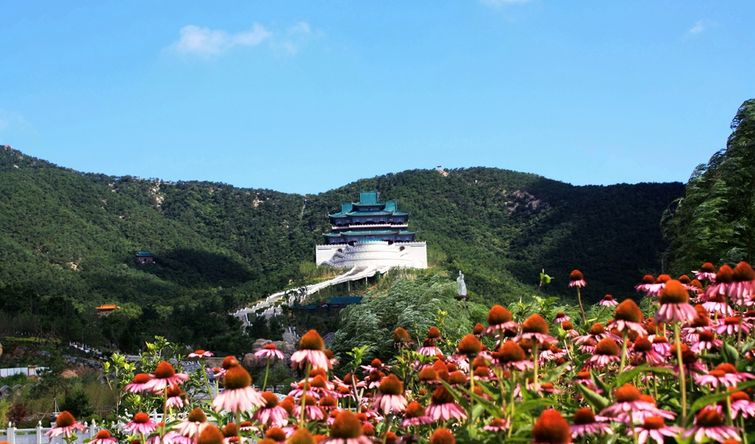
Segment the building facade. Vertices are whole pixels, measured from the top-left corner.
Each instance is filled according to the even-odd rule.
[[[426,242],[416,242],[416,233],[408,229],[408,213],[399,211],[396,201],[391,200],[380,203],[378,192],[361,192],[359,202],[346,202],[341,204],[340,211],[329,214],[331,231],[324,235],[325,244],[316,246],[316,263],[331,265],[340,268],[350,268],[356,266],[383,268],[401,267],[410,268],[427,268]]]

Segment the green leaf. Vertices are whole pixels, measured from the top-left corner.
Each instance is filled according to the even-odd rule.
[[[632,370],[626,371],[618,375],[614,383],[614,387],[618,387],[632,380],[641,373],[646,372],[657,374],[667,374],[671,375],[675,373],[670,369],[657,367],[652,367],[647,364],[642,365],[634,368]]]
[[[593,391],[582,384],[577,383],[576,385],[578,389],[589,403],[597,410],[601,410],[608,406],[610,402],[608,399]]]
[[[724,392],[722,393],[716,393],[708,395],[702,397],[697,399],[692,405],[690,409],[693,412],[695,412],[706,406],[717,402],[725,399],[730,392]],[[749,381],[744,383],[737,386],[737,389],[742,390],[751,387],[755,387],[755,381]]]
[[[735,365],[739,358],[739,353],[735,347],[728,343],[724,343],[724,345],[722,349],[722,353],[727,362],[731,363]]]

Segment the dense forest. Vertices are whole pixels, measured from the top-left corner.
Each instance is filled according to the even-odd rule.
[[[671,260],[671,269],[677,272],[684,272],[697,267],[704,261],[735,264],[742,260],[752,263],[755,258],[755,99],[749,99],[741,105],[731,125],[733,131],[725,148],[715,153],[707,163],[699,165],[694,171],[688,183],[684,197],[675,202],[664,216],[664,231],[670,240],[669,253]]]
[[[486,301],[521,296],[536,285],[541,268],[556,278],[548,291],[555,295],[568,295],[566,277],[573,266],[583,269],[589,282],[585,297],[594,301],[607,292],[628,294],[643,272],[660,272],[665,245],[658,225],[663,211],[685,191],[681,183],[651,183],[605,186],[574,186],[535,175],[491,168],[408,171],[361,180],[318,195],[295,195],[260,189],[243,189],[220,183],[192,182],[169,183],[158,180],[82,173],[57,166],[4,146],[0,152],[0,334],[51,335],[130,350],[153,334],[217,350],[231,351],[244,348],[247,340],[237,334],[239,326],[227,313],[242,304],[301,281],[300,269],[313,260],[313,247],[328,228],[327,212],[337,209],[341,201],[357,199],[359,190],[377,190],[411,214],[410,225],[428,245],[431,264],[452,274],[463,269],[471,292]],[[156,264],[139,266],[134,260],[135,251],[146,250],[155,254]],[[96,316],[95,306],[105,303],[116,303],[121,309],[105,317]]]

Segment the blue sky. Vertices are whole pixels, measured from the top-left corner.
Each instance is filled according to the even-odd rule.
[[[526,171],[577,184],[686,180],[694,167],[724,146],[731,119],[742,101],[755,95],[755,35],[752,31],[755,3],[748,1],[600,1],[508,0],[187,2],[123,1],[31,2],[1,0],[0,141],[35,156],[78,170],[179,180],[198,179],[293,192],[321,192],[359,178],[414,168],[488,166]]]

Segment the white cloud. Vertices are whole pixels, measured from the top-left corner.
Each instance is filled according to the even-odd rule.
[[[256,46],[271,38],[272,33],[263,26],[256,23],[248,30],[235,33],[230,33],[224,30],[214,29],[192,25],[188,25],[181,28],[180,33],[179,40],[171,46],[177,53],[209,56],[218,55],[227,51],[236,46]]]
[[[532,0],[479,0],[484,5],[498,8],[512,5],[523,4],[530,2]]]
[[[692,27],[687,30],[687,35],[694,35],[701,34],[716,23],[706,20],[702,19],[695,22]]]
[[[192,25],[183,26],[179,32],[179,39],[169,46],[169,50],[181,54],[208,57],[221,55],[236,47],[252,47],[267,43],[272,50],[287,55],[295,55],[311,39],[320,35],[319,31],[314,29],[307,21],[300,21],[290,26],[275,31],[255,22],[249,30],[234,33],[221,29],[214,29]]]

